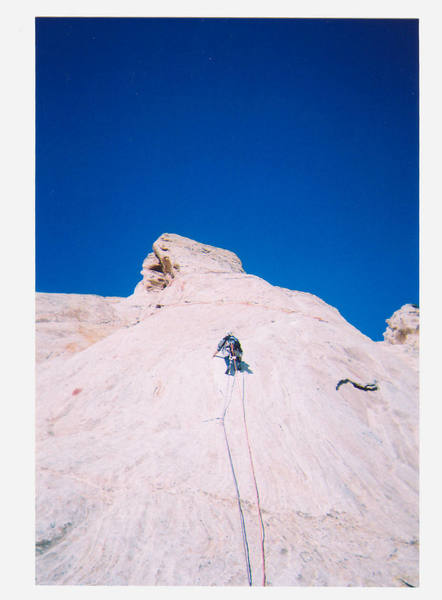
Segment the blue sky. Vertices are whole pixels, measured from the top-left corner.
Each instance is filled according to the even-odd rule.
[[[418,20],[396,19],[127,19],[41,18],[36,20],[36,285],[37,291],[128,296],[140,279],[141,264],[155,239],[163,232],[176,233],[238,253],[246,271],[277,285],[313,293],[337,308],[347,320],[373,339],[382,339],[386,319],[405,302],[419,302]]]

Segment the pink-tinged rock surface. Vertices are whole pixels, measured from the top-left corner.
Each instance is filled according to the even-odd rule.
[[[249,585],[237,498],[221,418],[226,407],[225,428],[241,499],[254,586],[263,581],[261,528],[248,444],[249,440],[265,532],[264,551],[266,580],[268,586],[399,586],[419,584],[418,423],[418,354],[414,345],[373,342],[344,320],[337,310],[310,294],[275,287],[257,277],[244,273],[235,255],[213,252],[214,269],[202,267],[197,242],[166,233],[171,265],[188,263],[158,290],[140,284],[128,299],[92,300],[97,311],[116,311],[108,318],[115,329],[86,347],[46,357],[55,340],[37,330],[37,351],[42,358],[37,367],[36,456],[37,545],[36,576],[37,584],[138,585]],[[243,346],[243,373],[226,377],[224,360],[212,357],[218,341],[232,330]],[[46,294],[61,327],[76,327],[83,319],[101,331],[103,324],[96,316],[63,317],[67,299],[63,298],[58,312],[56,295]],[[344,377],[363,384],[376,381],[377,391],[363,391],[348,384],[335,388]]]
[[[412,347],[417,350],[419,349],[419,309],[417,305],[411,304],[406,304],[394,313],[391,318],[386,320],[388,326],[383,335],[386,342],[393,344],[404,344]]]

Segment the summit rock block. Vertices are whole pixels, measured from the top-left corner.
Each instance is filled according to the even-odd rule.
[[[153,252],[148,254],[143,263],[143,268],[141,272],[143,279],[137,287],[147,291],[163,289],[176,277],[194,273],[244,273],[240,259],[231,251],[200,243],[179,235],[166,233],[160,236],[153,244]]]

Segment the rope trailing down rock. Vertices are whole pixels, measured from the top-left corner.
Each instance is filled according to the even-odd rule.
[[[248,581],[249,586],[252,586],[252,572],[251,568],[249,548],[244,516],[241,503],[241,498],[237,479],[234,467],[225,424],[225,417],[232,398],[235,379],[234,379],[229,393],[228,391],[229,387],[229,382],[228,384],[226,396],[226,403],[221,420],[229,461],[237,497],[238,508],[239,510],[244,551]]]
[[[259,492],[257,483],[252,454],[251,446],[249,438],[246,416],[245,405],[245,393],[244,374],[243,372],[242,399],[243,419],[247,443],[252,474],[254,482],[257,506],[261,529],[261,548],[262,570],[262,585],[266,587],[266,576],[265,553],[265,531],[260,502]]]
[[[229,462],[236,491],[238,505],[240,517],[242,535],[247,574],[249,586],[253,586],[253,581],[248,540],[244,516],[242,508],[238,482],[233,463],[225,422],[226,414],[232,400],[233,391],[237,380],[238,373],[236,361],[231,358],[231,362],[234,366],[234,375],[231,386],[227,382],[226,401],[223,413],[221,419]],[[242,391],[241,396],[243,420],[248,450],[251,471],[254,483],[257,507],[260,522],[261,532],[261,551],[262,573],[262,585],[266,586],[265,542],[265,531],[260,502],[260,497],[256,477],[250,441],[247,424],[245,404],[245,389],[244,374],[243,372]]]

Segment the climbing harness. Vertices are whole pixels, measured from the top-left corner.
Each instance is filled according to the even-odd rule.
[[[229,407],[231,403],[238,371],[232,348],[231,349],[228,373],[230,370],[231,364],[233,361],[234,371],[233,381],[228,378],[225,396],[225,406],[220,420],[222,425],[227,452],[237,497],[237,500],[240,517],[243,546],[246,564],[246,568],[249,586],[253,585],[252,569],[251,568],[249,547],[245,522],[238,482],[233,462],[229,441],[225,424],[225,418]],[[260,502],[259,492],[256,477],[250,441],[247,424],[245,404],[245,381],[243,372],[242,383],[242,391],[241,396],[243,420],[252,475],[254,484],[256,500],[261,530],[261,557],[263,578],[262,579],[262,585],[266,586],[265,546],[265,531]]]
[[[238,363],[241,363],[242,353],[242,349],[239,341],[230,331],[219,343],[217,349],[213,355],[213,356],[217,355],[217,352],[223,351],[227,367],[226,374],[234,375],[238,369],[237,367]]]

